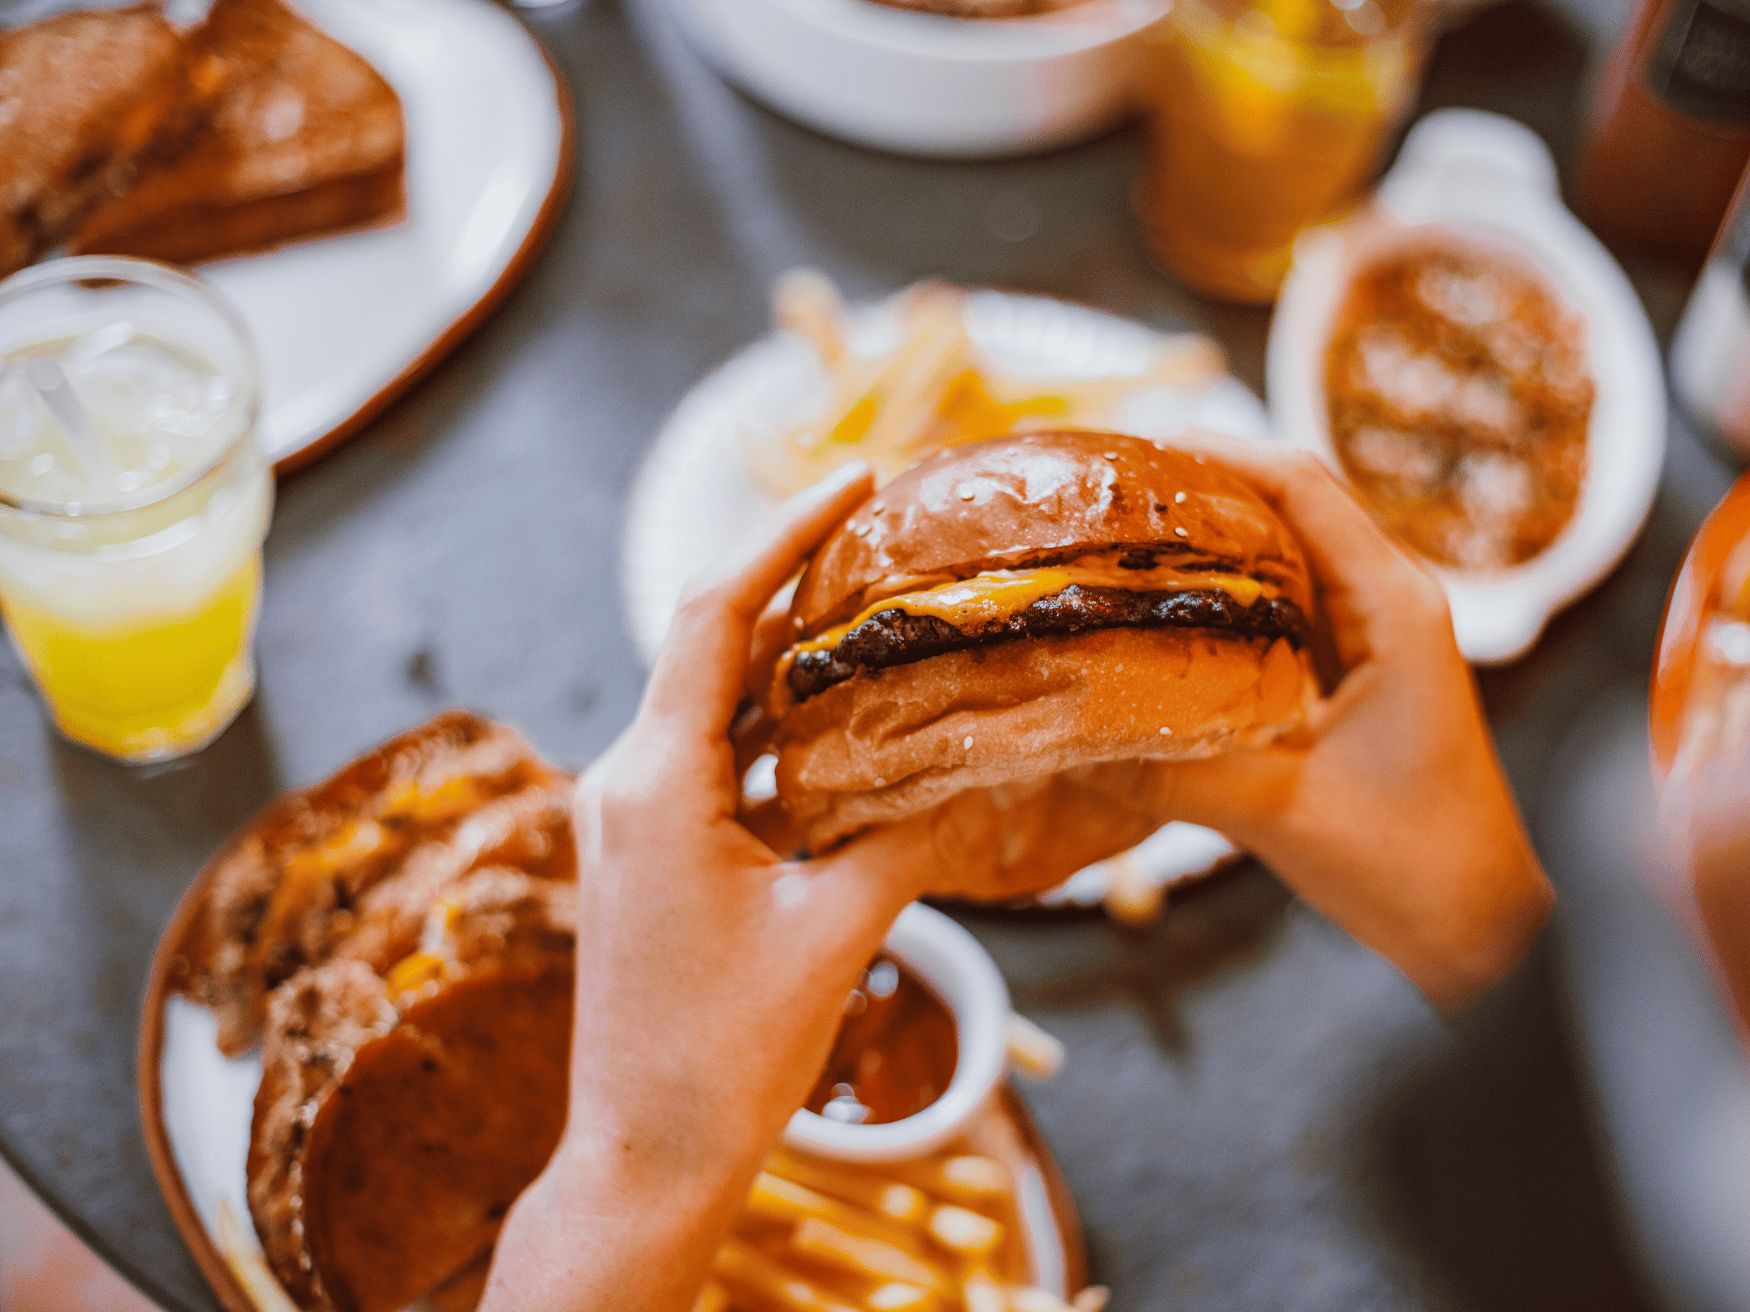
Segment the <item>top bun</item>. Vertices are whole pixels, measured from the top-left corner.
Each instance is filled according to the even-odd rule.
[[[1253,489],[1192,453],[1158,442],[1102,432],[1057,431],[996,437],[942,451],[898,476],[848,518],[818,551],[798,584],[791,610],[805,636],[852,616],[867,602],[904,590],[908,581],[931,575],[966,577],[985,569],[1047,566],[1116,547],[1150,545],[1273,583],[1306,614],[1312,613],[1312,588],[1300,547],[1272,509]]]

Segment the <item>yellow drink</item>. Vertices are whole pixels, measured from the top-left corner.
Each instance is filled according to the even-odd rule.
[[[166,755],[200,746],[223,728],[253,693],[253,672],[247,653],[259,586],[259,563],[252,557],[213,592],[184,611],[86,624],[0,596],[0,612],[64,734],[118,757]]]
[[[127,269],[134,261],[74,259],[55,294],[26,325],[56,324],[64,332],[0,341],[0,616],[59,729],[72,739],[127,761],[163,759],[196,750],[225,728],[254,692],[252,641],[260,584],[260,548],[271,510],[272,480],[254,442],[254,366],[235,320],[189,278],[149,265],[132,297],[112,265]],[[0,287],[0,333],[7,329],[8,292],[52,266],[40,266]],[[172,307],[206,312],[206,321],[166,312],[166,290]]]
[[[1163,263],[1193,288],[1224,299],[1260,303],[1272,302],[1291,261],[1293,240],[1303,227],[1329,217],[1360,190],[1413,88],[1422,42],[1417,0],[1177,0],[1155,42],[1148,139],[1148,169],[1139,200],[1150,246]]]

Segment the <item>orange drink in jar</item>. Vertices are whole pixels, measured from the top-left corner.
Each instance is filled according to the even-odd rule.
[[[1290,264],[1294,239],[1302,228],[1331,216],[1354,197],[1372,173],[1381,147],[1414,92],[1425,46],[1425,14],[1419,0],[1176,0],[1167,19],[1156,29],[1149,80],[1147,168],[1138,200],[1149,244],[1157,259],[1189,286],[1213,297],[1247,303],[1271,303]]]

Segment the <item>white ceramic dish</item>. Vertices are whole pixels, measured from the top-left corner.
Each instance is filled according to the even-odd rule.
[[[724,559],[743,540],[766,529],[778,505],[746,471],[737,442],[743,424],[783,426],[807,402],[821,378],[814,352],[786,333],[774,333],[743,350],[695,386],[672,411],[646,457],[629,497],[621,579],[632,638],[647,663],[654,661],[683,588],[703,562]],[[965,324],[976,349],[1016,378],[1128,377],[1143,374],[1159,336],[1137,322],[1049,298],[983,290],[969,295]],[[1140,436],[1167,436],[1190,424],[1242,436],[1266,436],[1264,408],[1244,385],[1226,376],[1208,389],[1188,393],[1157,385],[1139,390],[1125,404],[1121,427]],[[1226,840],[1206,829],[1175,823],[1126,855],[1133,872],[1162,886],[1207,873],[1236,855]],[[1100,862],[1045,899],[1049,906],[1097,906],[1107,887],[1108,865]],[[894,332],[892,301],[855,308],[850,317],[856,344],[871,350]]]
[[[817,1155],[855,1162],[896,1161],[925,1155],[964,1131],[982,1111],[1005,1072],[1010,1000],[1003,978],[990,956],[972,935],[944,914],[915,902],[903,911],[886,939],[886,950],[920,976],[953,1013],[958,1043],[958,1061],[949,1086],[933,1104],[912,1116],[884,1124],[857,1124],[833,1120],[802,1108],[794,1114],[783,1136],[788,1145]]]
[[[1588,469],[1573,519],[1546,551],[1520,566],[1489,573],[1436,569],[1447,594],[1460,649],[1475,664],[1513,661],[1533,647],[1551,616],[1599,582],[1625,554],[1648,513],[1659,481],[1666,433],[1666,403],[1659,351],[1639,300],[1624,274],[1596,239],[1559,202],[1554,164],[1539,137],[1511,119],[1472,110],[1442,110],[1417,123],[1379,189],[1377,203],[1403,240],[1416,241],[1416,225],[1441,225],[1465,237],[1498,245],[1528,257],[1586,320],[1591,371],[1597,389],[1588,432]],[[1271,326],[1267,369],[1272,421],[1278,436],[1315,452],[1341,472],[1329,433],[1323,383],[1324,344],[1353,268],[1389,248],[1395,238],[1379,238],[1369,216],[1303,234]]]
[[[539,46],[515,18],[491,0],[293,0],[304,16],[369,60],[398,91],[406,115],[408,219],[399,225],[296,244],[272,252],[204,265],[198,271],[240,310],[261,352],[265,389],[260,431],[264,451],[282,470],[308,459],[361,426],[471,331],[526,270],[559,213],[570,168],[570,98]]]
[[[1144,33],[1166,13],[1169,0],[1088,0],[1052,15],[994,20],[969,20],[898,10],[865,0],[668,0],[672,11],[701,53],[729,79],[779,111],[815,129],[856,143],[905,153],[967,157],[1011,155],[1064,145],[1115,125],[1130,114],[1143,70]]]

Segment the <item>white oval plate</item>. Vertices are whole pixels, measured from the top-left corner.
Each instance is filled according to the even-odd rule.
[[[726,559],[747,538],[768,531],[778,504],[745,468],[737,442],[741,426],[783,427],[798,420],[823,380],[815,352],[788,333],[775,332],[745,348],[689,391],[660,430],[633,484],[624,538],[622,581],[632,639],[647,664],[654,660],[686,582],[708,563]],[[974,347],[1007,376],[1020,379],[1135,377],[1145,372],[1161,335],[1133,321],[1051,298],[986,290],[968,294],[965,323]],[[1250,437],[1268,435],[1263,407],[1244,384],[1227,376],[1202,391],[1185,392],[1156,384],[1139,390],[1124,403],[1119,426],[1140,437],[1168,436],[1189,425]],[[1135,871],[1162,885],[1205,873],[1235,856],[1231,845],[1210,830],[1174,823],[1126,855]],[[852,336],[860,350],[876,350],[896,337],[895,300],[856,307],[850,314]],[[1108,871],[1105,862],[1082,872],[1051,897],[1050,905],[1095,906],[1105,893]]]
[[[1551,617],[1603,579],[1626,553],[1647,515],[1659,482],[1666,434],[1666,403],[1660,353],[1637,294],[1602,245],[1559,201],[1553,160],[1536,133],[1509,119],[1475,110],[1442,110],[1418,122],[1379,189],[1378,202],[1412,240],[1416,225],[1432,224],[1527,256],[1586,321],[1591,372],[1597,390],[1589,424],[1587,471],[1574,517],[1548,549],[1520,566],[1494,572],[1434,569],[1447,593],[1458,644],[1469,661],[1485,665],[1516,660],[1534,645]],[[1353,268],[1389,247],[1378,240],[1345,242],[1347,224],[1304,233],[1272,320],[1266,371],[1276,435],[1316,453],[1342,476],[1331,440],[1323,384],[1324,345]]]
[[[701,52],[727,77],[781,112],[823,132],[863,145],[921,155],[960,157],[1000,156],[1058,147],[1108,128],[1134,112],[1143,76],[1146,33],[1168,12],[1168,0],[1086,0],[1051,14],[995,20],[973,20],[902,10],[864,0],[668,0],[672,12]]]
[[[471,331],[528,266],[558,214],[569,172],[569,96],[538,44],[513,16],[490,0],[292,0],[306,18],[368,60],[400,94],[407,124],[407,219],[398,225],[298,243],[266,253],[205,264],[197,270],[237,307],[253,334],[262,358],[265,388],[260,434],[264,452],[283,470],[301,463],[356,430]]]

